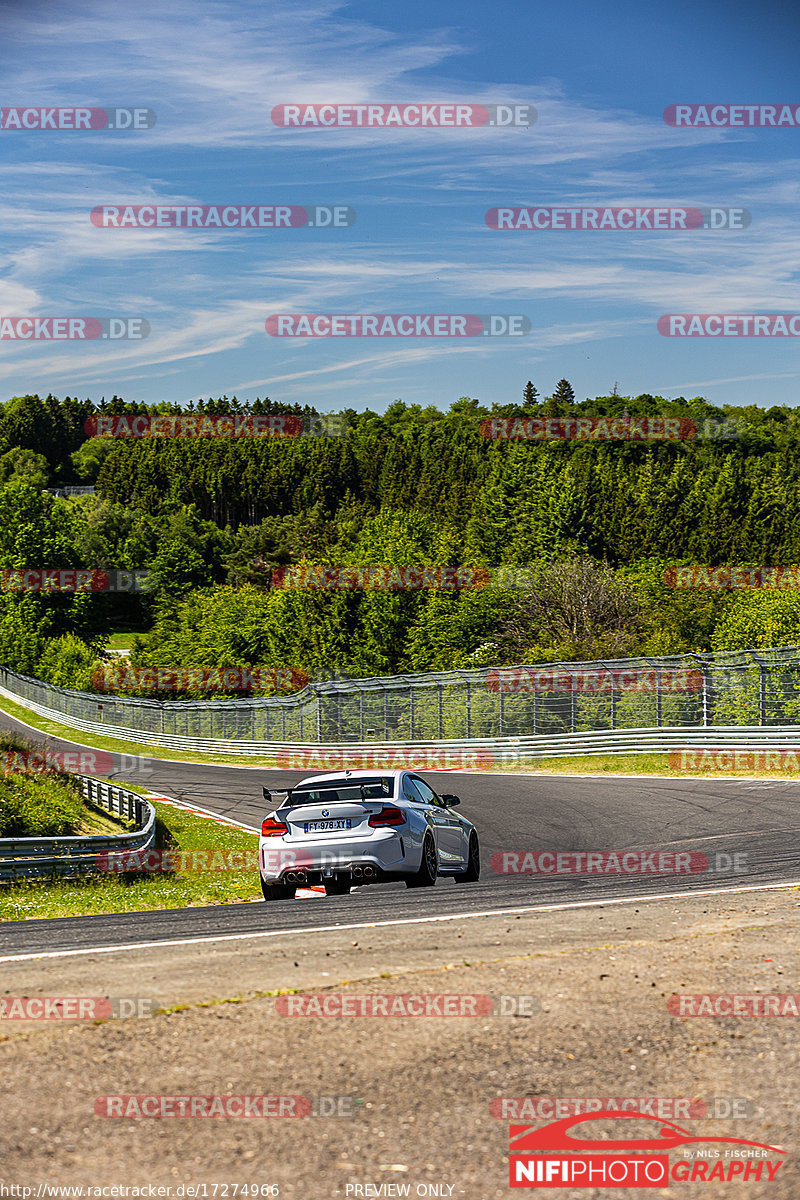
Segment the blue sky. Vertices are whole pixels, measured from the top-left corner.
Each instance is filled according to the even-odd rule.
[[[394,400],[446,408],[462,394],[501,404],[518,399],[529,378],[544,396],[565,376],[580,399],[611,391],[706,397],[715,403],[796,404],[800,398],[797,338],[662,338],[655,327],[662,313],[798,312],[800,128],[673,129],[664,123],[662,109],[673,103],[800,104],[797,76],[799,16],[777,4],[594,2],[406,0],[404,4],[236,2],[48,3],[0,3],[2,105],[136,105],[156,110],[156,127],[141,132],[0,131],[0,315],[146,317],[152,332],[144,342],[0,342],[0,397],[29,392],[184,402],[221,393],[313,404],[321,410],[384,408]],[[397,102],[532,103],[539,120],[529,129],[280,129],[269,118],[275,104]],[[488,207],[522,205],[745,207],[753,216],[748,229],[722,232],[495,232],[484,225]],[[279,339],[268,336],[263,323],[272,313],[520,313],[532,322],[527,337],[471,339]],[[350,228],[253,230],[97,229],[88,217],[95,204],[344,204],[358,214]]]

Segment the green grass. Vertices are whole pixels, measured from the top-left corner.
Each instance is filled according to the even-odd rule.
[[[258,835],[218,824],[156,801],[158,847],[175,853],[177,870],[172,874],[140,873],[123,875],[101,874],[76,880],[30,881],[0,886],[0,921],[15,921],[108,913],[156,910],[244,902],[262,899],[256,861]],[[237,853],[241,856],[238,865],[225,856]],[[182,865],[177,857],[180,851],[186,852]],[[221,864],[231,869],[209,869]]]
[[[143,636],[146,631],[122,631],[114,632],[109,635],[109,647],[113,649],[123,649],[130,650],[137,636]]]

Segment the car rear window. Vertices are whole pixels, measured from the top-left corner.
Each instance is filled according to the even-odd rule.
[[[390,776],[353,779],[342,778],[329,780],[310,786],[303,786],[293,789],[286,802],[287,806],[317,803],[351,802],[363,800],[383,800],[394,797],[394,778]]]

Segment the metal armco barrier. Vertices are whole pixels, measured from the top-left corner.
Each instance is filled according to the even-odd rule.
[[[173,749],[263,756],[291,746],[503,746],[525,743],[533,753],[580,752],[543,748],[552,744],[566,747],[592,734],[595,745],[629,735],[634,743],[644,730],[649,734],[648,748],[665,748],[667,732],[708,731],[738,727],[743,737],[753,730],[783,731],[783,737],[800,724],[800,646],[703,655],[526,665],[311,683],[298,693],[278,696],[182,701],[166,701],[65,689],[0,668],[0,694],[23,703],[32,712],[84,732]]]
[[[135,822],[139,828],[132,833],[78,837],[30,838],[0,839],[0,881],[50,875],[75,875],[97,870],[96,856],[108,852],[152,849],[155,841],[155,808],[146,798],[125,788],[86,776],[76,776],[85,799],[113,815]]]

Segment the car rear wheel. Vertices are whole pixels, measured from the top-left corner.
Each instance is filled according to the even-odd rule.
[[[265,901],[280,900],[294,898],[296,891],[296,886],[287,884],[275,883],[266,883],[261,877],[261,883],[262,893]]]
[[[479,880],[480,876],[480,853],[478,837],[476,833],[472,831],[469,838],[468,859],[466,871],[457,873],[454,876],[456,882],[470,882]]]
[[[421,863],[418,871],[405,879],[407,888],[435,886],[438,872],[438,864],[434,840],[431,834],[427,832],[423,843]]]
[[[324,884],[326,896],[349,894],[351,886],[350,878],[346,879],[323,880]]]

